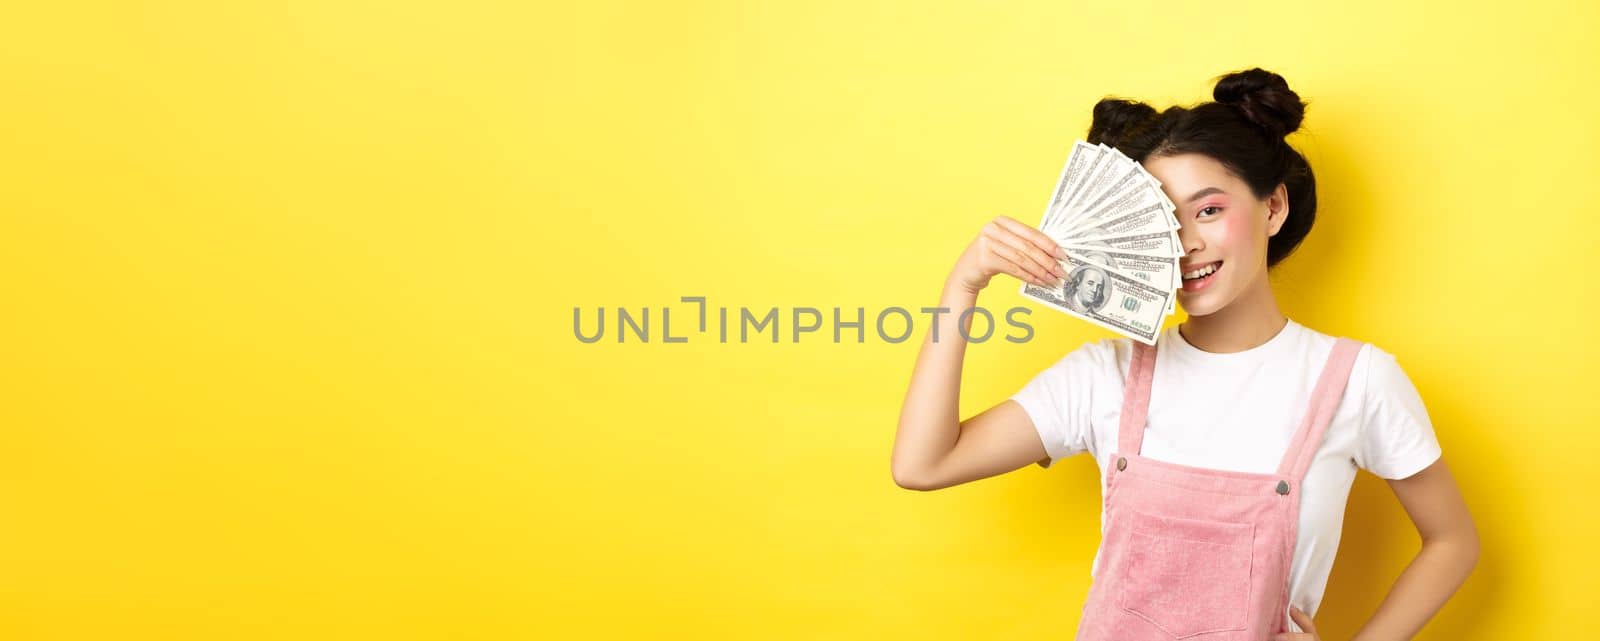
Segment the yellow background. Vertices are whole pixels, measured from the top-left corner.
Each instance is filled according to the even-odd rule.
[[[1364,339],[1395,353],[1420,390],[1483,533],[1477,573],[1420,639],[1555,638],[1590,634],[1599,530],[1592,502],[1597,427],[1595,294],[1597,11],[1591,2],[1514,2],[1480,13],[1455,3],[1033,3],[519,3],[300,2],[11,3],[0,20],[0,639],[975,639],[1072,637],[1098,535],[1096,473],[1089,456],[929,494],[897,489],[888,470],[895,420],[922,331],[905,343],[832,344],[829,327],[800,341],[725,343],[688,331],[697,294],[715,307],[913,308],[932,305],[954,259],[987,218],[1004,213],[1035,224],[1072,141],[1084,136],[1094,100],[1113,93],[1165,104],[1205,99],[1215,75],[1256,64],[1283,73],[1311,105],[1299,144],[1319,175],[1322,210],[1310,239],[1273,277],[1286,314],[1320,331]],[[1347,638],[1382,597],[1418,542],[1385,484],[1364,472],[1354,487],[1343,545],[1318,621],[1327,640]],[[972,346],[965,367],[963,416],[996,403],[1074,346],[1110,333],[1033,305],[1034,341]],[[581,344],[572,333],[573,308],[652,308],[652,342]],[[995,310],[1025,304],[1004,276],[979,301]],[[688,344],[659,342],[663,305]]]

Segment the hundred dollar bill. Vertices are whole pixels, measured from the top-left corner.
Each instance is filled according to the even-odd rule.
[[[1127,212],[1157,206],[1165,212],[1173,227],[1177,226],[1174,207],[1168,206],[1168,202],[1158,186],[1139,180],[1133,188],[1102,201],[1095,205],[1093,209],[1085,210],[1067,227],[1067,233],[1081,235],[1084,227],[1097,224],[1103,221],[1117,218]]]
[[[1123,197],[1144,185],[1159,187],[1159,182],[1155,181],[1138,163],[1130,160],[1120,163],[1112,169],[1119,174],[1106,177],[1107,181],[1103,188],[1078,203],[1077,210],[1080,214],[1099,211],[1108,200]]]
[[[1177,259],[1173,257],[1152,256],[1120,252],[1108,248],[1080,247],[1067,250],[1069,254],[1074,254],[1094,263],[1106,265],[1153,286],[1165,289],[1171,286],[1174,274],[1178,272]],[[1063,270],[1068,270],[1064,259],[1060,261]]]
[[[1106,236],[1075,237],[1058,241],[1064,249],[1085,248],[1105,248],[1116,251],[1153,256],[1180,257],[1187,256],[1175,231],[1168,230],[1164,231],[1137,234]]]
[[[1131,166],[1137,164],[1113,147],[1107,147],[1105,156],[1092,173],[1087,176],[1081,189],[1076,192],[1068,203],[1069,208],[1075,210],[1075,214],[1080,217],[1091,211],[1086,205],[1096,202],[1108,187],[1118,178],[1129,170]]]
[[[1165,196],[1158,185],[1140,180],[1131,182],[1130,187],[1112,195],[1108,193],[1090,203],[1079,201],[1072,208],[1072,219],[1061,224],[1062,233],[1073,235],[1083,235],[1096,232],[1085,227],[1097,227],[1107,221],[1112,221],[1135,209],[1144,209],[1157,205],[1166,210],[1166,216],[1170,217],[1170,229],[1178,228],[1178,217],[1173,216],[1174,209],[1166,205]],[[1141,171],[1128,170],[1129,176],[1141,176]]]
[[[1091,191],[1096,180],[1105,170],[1106,165],[1115,162],[1116,156],[1122,155],[1113,148],[1102,144],[1095,148],[1100,152],[1089,159],[1089,163],[1084,172],[1075,185],[1069,188],[1066,200],[1063,205],[1063,216],[1070,218],[1077,216],[1073,211],[1074,205],[1084,197],[1086,191]]]
[[[1137,169],[1146,179],[1148,183],[1156,187],[1155,191],[1169,211],[1175,211],[1177,206],[1165,195],[1164,191],[1160,189],[1161,183],[1142,166],[1142,164],[1136,163],[1135,165]]]
[[[1127,198],[1131,196],[1139,198],[1144,195],[1133,193],[1150,186],[1152,194],[1170,211],[1175,211],[1175,205],[1160,188],[1162,184],[1138,162],[1129,162],[1123,174],[1115,179],[1109,186],[1096,195],[1087,203],[1080,203],[1077,209],[1080,213],[1087,213],[1090,218],[1102,214],[1105,209],[1114,209],[1127,206],[1126,204],[1107,206],[1108,201]]]
[[[1135,209],[1117,210],[1102,218],[1088,221],[1076,229],[1066,233],[1066,238],[1079,238],[1143,234],[1178,230],[1180,226],[1175,217],[1158,202],[1151,202]]]
[[[1057,185],[1040,226],[1041,230],[1051,229],[1055,224],[1064,218],[1065,204],[1070,189],[1079,185],[1092,162],[1102,152],[1099,148],[1082,141],[1077,141],[1069,154],[1069,158],[1063,169]]]
[[[1145,282],[1114,267],[1069,251],[1061,263],[1067,274],[1063,287],[1047,288],[1024,282],[1021,291],[1022,295],[1056,309],[1148,344],[1154,346],[1163,319],[1172,304],[1173,292],[1161,286]]]
[[[1170,315],[1175,313],[1175,294],[1177,289],[1181,287],[1181,273],[1178,269],[1178,256],[1161,256],[1119,251],[1097,241],[1088,242],[1062,247],[1067,251],[1084,257],[1093,262],[1110,266],[1128,275],[1134,276],[1152,285],[1171,291],[1173,295],[1164,314]]]

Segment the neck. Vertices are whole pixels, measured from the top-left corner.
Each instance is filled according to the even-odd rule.
[[[1244,351],[1264,344],[1282,331],[1288,321],[1278,308],[1271,288],[1264,275],[1255,284],[1238,298],[1217,312],[1202,316],[1191,316],[1178,327],[1186,342],[1201,350],[1216,353],[1230,353]]]

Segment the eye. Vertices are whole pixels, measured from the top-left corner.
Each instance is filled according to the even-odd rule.
[[[1202,209],[1197,212],[1197,217],[1201,214],[1209,212],[1220,212],[1221,207],[1217,206],[1209,206]]]

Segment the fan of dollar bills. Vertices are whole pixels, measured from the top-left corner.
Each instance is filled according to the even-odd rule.
[[[1161,192],[1160,183],[1141,166],[1112,147],[1076,141],[1038,228],[1061,246],[1067,255],[1058,262],[1067,276],[1061,288],[1047,288],[1024,282],[1021,292],[1024,296],[1153,346],[1165,316],[1175,313],[1175,294],[1180,287],[1179,258],[1186,255],[1178,238],[1174,204]]]

